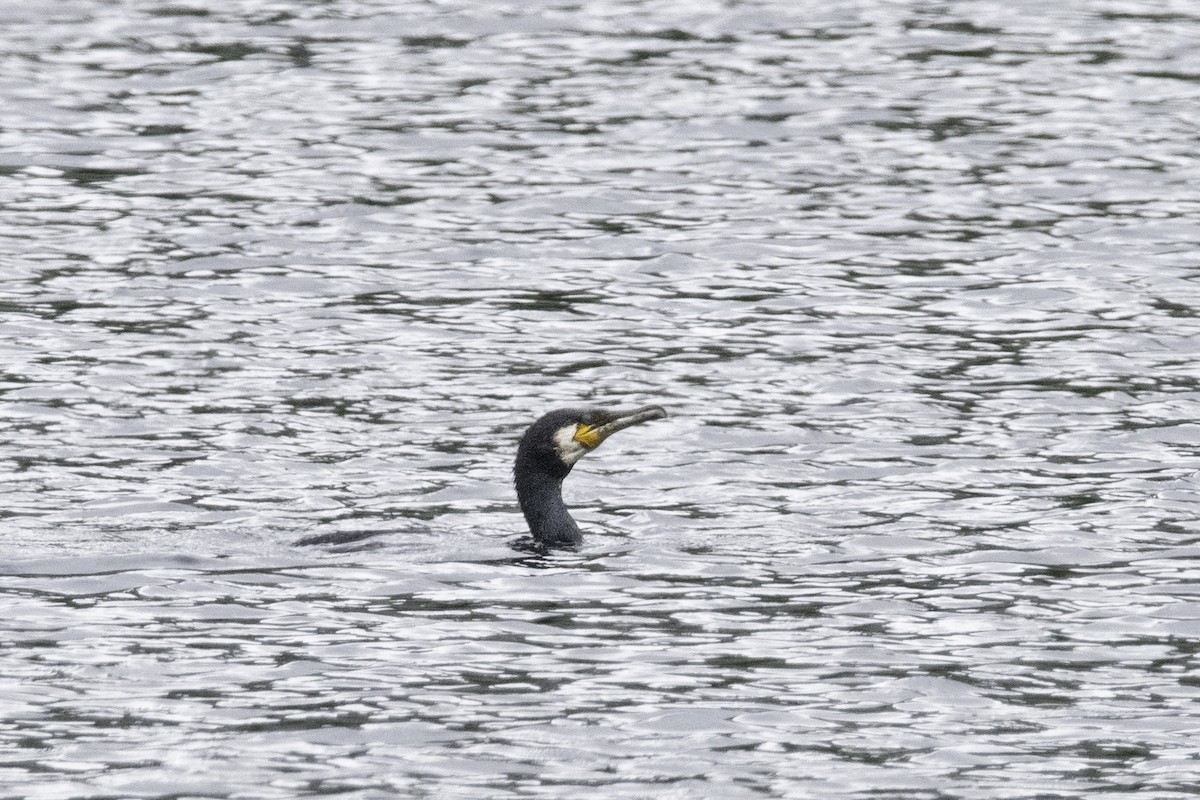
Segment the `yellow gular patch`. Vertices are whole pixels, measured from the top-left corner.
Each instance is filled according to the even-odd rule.
[[[582,423],[577,426],[573,439],[591,450],[596,447],[602,442],[601,436],[596,433],[592,427]]]

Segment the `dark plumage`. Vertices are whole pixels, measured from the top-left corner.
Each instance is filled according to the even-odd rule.
[[[626,412],[609,411],[601,409],[565,409],[553,411],[540,418],[527,429],[520,442],[514,467],[514,481],[520,505],[537,546],[542,549],[579,546],[583,535],[562,501],[562,483],[576,462],[615,432],[651,420],[665,418],[667,413],[656,405]]]

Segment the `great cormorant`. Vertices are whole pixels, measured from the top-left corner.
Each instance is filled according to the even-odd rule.
[[[562,483],[578,460],[597,447],[612,434],[634,425],[667,417],[666,412],[658,406],[648,406],[631,411],[621,412],[598,409],[565,409],[549,412],[531,425],[523,435],[518,448],[514,469],[514,480],[519,502],[535,542],[540,549],[574,547],[582,542],[581,531],[570,515],[562,499]]]

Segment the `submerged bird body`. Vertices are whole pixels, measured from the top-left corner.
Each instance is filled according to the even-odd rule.
[[[582,533],[562,501],[562,483],[578,460],[601,444],[611,434],[637,424],[666,417],[666,412],[658,406],[650,406],[627,412],[617,412],[600,409],[565,409],[550,412],[531,425],[521,439],[514,467],[514,481],[520,506],[536,543],[541,548],[576,547],[582,542]]]

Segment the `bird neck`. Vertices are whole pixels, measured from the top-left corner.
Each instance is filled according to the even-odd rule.
[[[539,545],[546,547],[576,546],[582,542],[582,534],[578,526],[570,515],[562,499],[562,476],[551,475],[540,471],[518,471],[515,481],[519,504],[534,538]]]

